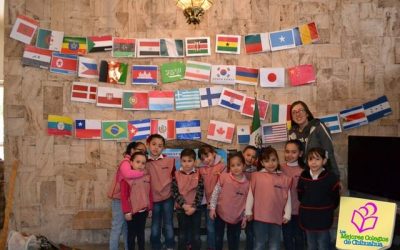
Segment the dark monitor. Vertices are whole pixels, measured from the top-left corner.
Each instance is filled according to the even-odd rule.
[[[400,137],[386,137],[364,136],[348,136],[348,187],[350,191],[359,192],[372,195],[379,196],[394,200],[400,201]]]

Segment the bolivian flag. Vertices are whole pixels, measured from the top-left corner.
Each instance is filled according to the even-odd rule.
[[[49,115],[48,118],[48,135],[54,135],[71,136],[72,134],[73,121],[71,117],[53,115]]]
[[[223,53],[236,54],[240,54],[240,45],[241,37],[237,35],[217,35],[216,38],[216,53]]]
[[[82,55],[87,54],[87,38],[85,37],[72,37],[64,36],[61,51],[61,53],[68,54]]]

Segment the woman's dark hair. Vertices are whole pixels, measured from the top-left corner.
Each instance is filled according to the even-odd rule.
[[[308,116],[307,118],[309,122],[310,121],[314,119],[314,118],[311,112],[306,104],[302,101],[296,101],[292,103],[290,107],[290,112],[291,122],[292,128],[297,128],[299,127],[297,123],[294,122],[292,114],[293,107],[300,104],[301,105],[302,105],[305,111]]]
[[[132,149],[136,149],[139,145],[144,145],[144,146],[146,145],[142,142],[132,142],[128,144],[124,153],[124,155],[131,155],[131,153]]]
[[[138,151],[136,152],[134,152],[131,156],[130,160],[132,161],[137,157],[135,156],[141,155],[145,157],[147,162],[147,156],[144,152]]]
[[[278,163],[277,170],[280,170],[279,157],[277,151],[271,146],[267,146],[269,147],[262,148],[259,155],[258,162],[257,170],[259,171],[263,169],[264,168],[261,164],[262,161],[265,160],[269,160],[271,156],[271,155],[275,155],[276,159],[277,157]]]
[[[322,158],[323,159],[327,159],[326,164],[325,163],[324,168],[331,170],[331,165],[325,149],[318,147],[314,148],[309,149],[306,157],[307,167],[308,165],[308,159],[313,156],[318,156]]]
[[[153,134],[149,136],[146,140],[147,143],[150,143],[152,140],[157,138],[158,139],[162,140],[163,142],[164,147],[165,145],[165,139],[162,135],[158,134]]]
[[[232,159],[235,158],[239,158],[243,165],[245,165],[245,160],[243,155],[242,152],[238,151],[240,152],[236,152],[229,155],[228,157],[227,172],[230,172],[230,164]]]
[[[298,165],[302,168],[306,167],[305,166],[304,157],[303,159],[304,153],[304,149],[303,145],[300,140],[296,139],[292,139],[294,140],[289,140],[285,143],[285,147],[289,144],[293,144],[297,146],[298,150],[301,152],[303,152],[302,156],[299,156],[298,161]]]
[[[196,160],[196,154],[194,150],[189,148],[186,148],[182,150],[180,156],[181,160],[184,156],[187,156],[193,159],[194,160]]]
[[[216,152],[215,148],[209,145],[204,145],[200,147],[198,151],[198,158],[201,158],[202,155],[207,155],[209,153],[216,153]]]

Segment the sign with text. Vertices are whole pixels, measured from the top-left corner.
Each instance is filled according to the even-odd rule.
[[[395,224],[396,210],[396,205],[395,203],[348,197],[342,197],[340,203],[339,219],[336,243],[336,247],[339,249],[357,249],[361,250],[366,249],[386,249],[390,247],[392,243],[393,233]]]

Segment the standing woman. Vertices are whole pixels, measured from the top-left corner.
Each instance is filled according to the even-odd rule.
[[[289,131],[289,140],[293,140],[298,139],[303,143],[304,147],[304,155],[308,154],[309,149],[316,147],[320,147],[326,150],[327,153],[328,163],[327,165],[330,167],[330,171],[334,173],[336,176],[340,177],[340,173],[337,164],[334,153],[334,150],[332,142],[332,138],[329,129],[325,125],[325,124],[318,119],[314,118],[307,105],[302,101],[296,101],[291,104],[290,110],[291,116],[292,127]]]
[[[124,250],[128,250],[127,242],[127,225],[121,205],[121,199],[120,186],[119,184],[122,179],[126,179],[126,180],[139,178],[143,176],[143,171],[135,170],[132,169],[130,159],[133,153],[140,151],[145,153],[147,149],[144,143],[140,142],[132,142],[127,145],[125,152],[123,160],[119,163],[118,168],[114,177],[112,184],[108,193],[108,197],[112,200],[112,222],[110,234],[109,249],[112,250],[119,250],[119,241],[121,233],[122,233],[123,238],[125,246]]]

